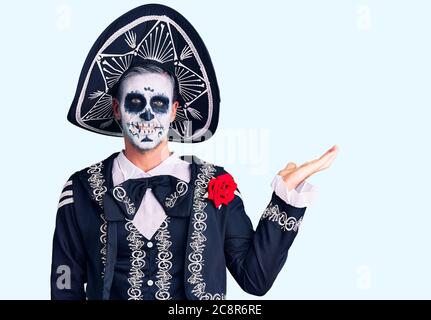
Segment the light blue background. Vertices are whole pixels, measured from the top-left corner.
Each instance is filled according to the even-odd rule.
[[[220,85],[222,101],[219,129],[215,137],[204,144],[192,146],[170,145],[181,153],[194,153],[208,161],[225,166],[236,179],[243,195],[247,211],[255,226],[272,193],[269,184],[276,173],[290,161],[301,163],[318,156],[335,143],[340,145],[340,153],[330,170],[320,173],[308,180],[319,188],[318,200],[307,212],[300,232],[291,250],[286,264],[271,290],[263,299],[300,299],[431,298],[430,207],[429,200],[430,160],[431,44],[431,3],[427,1],[364,0],[292,1],[160,1],[175,8],[190,20],[204,39],[212,57]],[[81,130],[66,122],[66,115],[74,94],[81,67],[91,45],[108,24],[120,15],[145,2],[139,1],[16,1],[2,2],[0,13],[1,47],[1,166],[0,299],[49,299],[49,275],[51,259],[51,244],[58,198],[63,184],[73,172],[103,159],[122,148],[122,139],[105,137]],[[246,294],[229,278],[227,299],[256,298]]]

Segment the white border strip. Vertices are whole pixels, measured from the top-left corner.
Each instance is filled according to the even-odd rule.
[[[70,204],[74,202],[73,198],[68,198],[62,201],[58,204],[57,209],[59,209],[65,205]]]

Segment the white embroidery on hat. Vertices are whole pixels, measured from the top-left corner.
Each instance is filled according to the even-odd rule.
[[[171,34],[169,28],[167,28],[165,24],[161,23],[154,28],[151,33],[150,31],[146,36],[141,42],[138,49],[137,54],[144,59],[152,60],[163,64],[167,62],[172,61],[176,58],[176,54],[174,50],[173,42]]]
[[[127,44],[128,44],[130,48],[135,49],[136,47],[136,33],[132,31],[128,30],[130,31],[127,31],[125,35],[126,35],[126,39],[125,40]]]
[[[93,61],[84,82],[77,104],[75,119],[81,126],[95,132],[116,136],[122,136],[122,132],[112,132],[103,129],[110,126],[103,122],[96,125],[85,122],[100,120],[109,120],[114,118],[112,107],[112,98],[107,92],[119,79],[124,72],[129,67],[133,57],[139,53],[144,57],[152,58],[156,61],[174,61],[179,59],[172,40],[171,25],[182,36],[187,44],[183,49],[179,58],[183,60],[194,57],[198,65],[202,76],[188,68],[179,61],[175,66],[175,73],[181,73],[182,79],[178,79],[185,105],[178,108],[177,113],[177,118],[172,122],[171,129],[184,139],[189,140],[196,139],[204,135],[210,126],[213,113],[213,97],[208,76],[201,58],[189,36],[175,21],[166,16],[144,16],[132,22],[115,32],[101,47]],[[90,80],[90,76],[96,63],[105,83],[104,94],[97,96],[98,100],[85,115],[81,117],[81,109]],[[190,129],[189,117],[201,120],[202,116],[198,110],[189,106],[206,93],[208,97],[208,118],[201,130],[194,132]],[[107,54],[103,53],[109,46],[121,36],[133,50],[123,54]],[[136,47],[132,48],[136,43],[135,34],[131,29],[149,21],[156,21],[154,26]],[[89,95],[94,99],[98,90]],[[102,128],[101,123],[106,125]],[[183,78],[185,73],[187,77]]]
[[[186,45],[183,49],[180,56],[180,60],[184,60],[192,57],[193,56],[193,52],[192,51],[188,45]]]

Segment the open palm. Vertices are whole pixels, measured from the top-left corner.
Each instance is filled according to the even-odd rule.
[[[288,188],[289,191],[295,188],[303,181],[315,173],[329,168],[332,163],[338,154],[339,148],[337,145],[335,145],[327,151],[320,157],[311,161],[305,163],[299,166],[292,162],[289,162],[285,168],[277,173],[282,177]]]

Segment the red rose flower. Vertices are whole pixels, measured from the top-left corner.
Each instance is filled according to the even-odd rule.
[[[212,200],[217,208],[222,204],[226,205],[234,199],[234,193],[237,187],[237,185],[233,178],[230,174],[224,174],[210,180],[208,186],[208,199]]]

